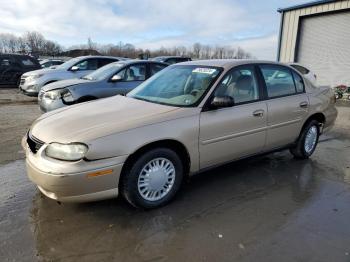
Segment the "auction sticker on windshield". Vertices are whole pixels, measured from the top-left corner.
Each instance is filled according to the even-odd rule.
[[[196,73],[210,74],[214,74],[212,73],[216,72],[216,69],[210,68],[196,68],[191,72]]]

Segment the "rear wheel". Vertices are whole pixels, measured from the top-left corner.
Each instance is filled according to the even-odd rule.
[[[181,160],[175,152],[166,148],[157,148],[147,152],[142,155],[135,161],[130,169],[123,177],[121,191],[126,200],[135,207],[149,209],[161,206],[169,202],[173,198],[180,187],[183,176],[183,165]]]
[[[294,147],[290,148],[290,152],[292,153],[295,158],[302,159],[306,159],[310,157],[313,153],[316,148],[319,139],[320,127],[319,129],[320,124],[319,122],[315,120],[311,120],[308,124],[306,124],[299,137]]]

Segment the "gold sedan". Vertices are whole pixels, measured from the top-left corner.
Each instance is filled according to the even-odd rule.
[[[290,66],[277,63],[253,60],[210,60],[187,62],[173,65],[158,73],[125,96],[118,96],[85,103],[47,113],[35,121],[22,142],[26,152],[27,169],[29,177],[38,187],[43,194],[58,201],[69,201],[73,202],[92,201],[115,197],[121,193],[128,202],[137,207],[152,208],[163,205],[172,199],[178,190],[184,177],[221,164],[263,153],[289,148],[291,153],[298,158],[309,158],[314,151],[321,133],[332,126],[337,116],[334,95],[331,89],[316,87]]]

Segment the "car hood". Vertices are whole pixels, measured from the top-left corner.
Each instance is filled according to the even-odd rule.
[[[93,82],[85,79],[66,79],[68,80],[63,80],[51,83],[47,85],[45,85],[41,90],[45,92],[57,89],[65,88],[71,86],[80,84],[84,84]]]
[[[53,111],[43,115],[34,122],[30,131],[33,136],[47,143],[56,142],[64,143],[77,142],[88,142],[98,138],[140,127],[190,115],[198,111],[193,108],[182,108],[162,105],[143,101],[121,96],[115,96],[108,98],[89,102]]]

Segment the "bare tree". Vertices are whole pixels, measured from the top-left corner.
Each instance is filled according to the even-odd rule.
[[[201,44],[197,42],[197,44],[196,42],[193,46],[193,54],[194,58],[195,58],[199,59],[200,57],[200,53],[202,48]]]

